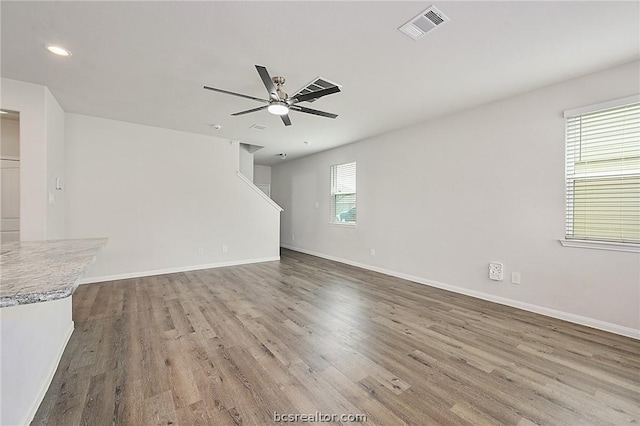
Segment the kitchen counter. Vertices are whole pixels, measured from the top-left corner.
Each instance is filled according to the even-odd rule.
[[[97,254],[106,242],[107,238],[85,239],[15,242],[2,244],[0,254],[0,308],[50,301],[70,297],[77,287],[79,278],[84,272],[87,266],[94,261]]]

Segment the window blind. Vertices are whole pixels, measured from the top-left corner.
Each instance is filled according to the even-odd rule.
[[[330,222],[335,223],[356,223],[356,162],[349,163],[336,165],[331,166],[331,213]]]
[[[566,119],[566,238],[631,243],[640,243],[640,102],[636,100],[619,105],[575,114],[567,114]]]

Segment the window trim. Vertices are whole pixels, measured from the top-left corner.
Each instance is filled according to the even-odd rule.
[[[565,217],[565,234],[564,238],[558,240],[563,247],[569,247],[604,250],[640,253],[640,242],[629,242],[572,238],[567,235],[568,227],[566,220],[566,212],[570,202],[567,196],[568,191],[566,186],[569,179],[567,172],[567,138],[565,134],[565,199],[564,203]],[[567,120],[579,115],[617,107],[628,104],[635,103],[640,103],[640,94],[633,95],[564,111],[563,115],[566,129]],[[574,175],[573,178],[579,177],[579,175]],[[606,173],[601,173],[605,177]]]
[[[564,119],[578,115],[619,106],[626,104],[640,102],[640,94],[633,95],[608,101],[582,107],[572,109],[564,111],[563,115]]]
[[[333,226],[342,227],[353,228],[357,228],[357,222],[329,222],[329,225]]]
[[[640,253],[640,244],[615,242],[574,239],[565,239],[559,239],[560,244],[564,247],[592,249],[623,252]]]
[[[337,195],[345,195],[352,194],[356,196],[356,208],[357,206],[357,160],[348,161],[334,164],[330,164],[330,178],[329,187],[330,197],[329,208],[331,209],[330,213],[329,224],[335,226],[357,228],[357,215],[355,222],[345,222],[335,221],[335,218],[333,214],[334,198]],[[333,194],[333,170],[339,166],[349,165],[353,164],[355,169],[356,185],[355,191],[353,193]]]

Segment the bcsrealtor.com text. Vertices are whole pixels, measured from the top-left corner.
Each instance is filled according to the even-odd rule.
[[[274,422],[282,422],[280,423],[291,422],[310,423],[325,422],[329,423],[334,422],[358,422],[362,423],[367,421],[367,416],[363,414],[346,414],[324,413],[315,411],[315,413],[283,413],[273,412],[273,418]]]

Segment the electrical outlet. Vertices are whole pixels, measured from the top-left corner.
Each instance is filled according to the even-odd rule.
[[[517,284],[517,285],[521,284],[521,274],[518,272],[512,272],[512,284]]]
[[[492,280],[498,281],[502,281],[503,279],[503,272],[504,268],[502,263],[496,262],[490,262],[489,265],[489,278]]]
[[[371,256],[375,256],[376,254],[376,252],[374,248],[371,248],[370,250],[370,254]]]
[[[227,245],[223,245],[222,247],[222,251],[223,253],[227,253],[228,251],[228,247]]]

